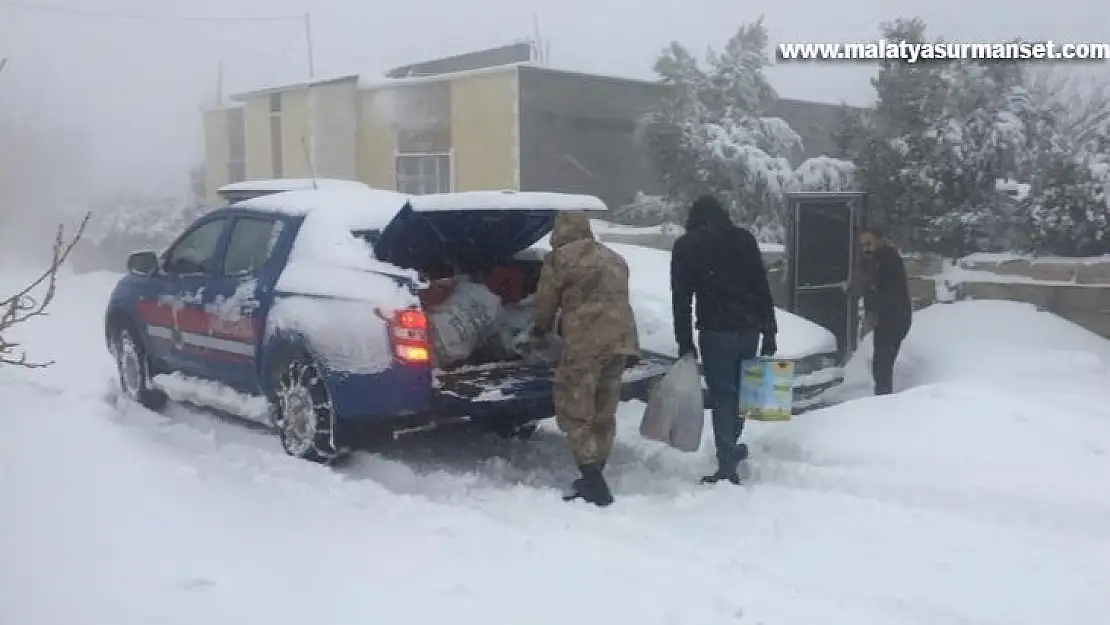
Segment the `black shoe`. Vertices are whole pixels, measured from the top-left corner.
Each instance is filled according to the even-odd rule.
[[[712,474],[701,478],[701,483],[709,485],[717,483],[721,481],[727,481],[735,485],[740,485],[741,482],[738,473],[735,471],[727,471],[719,469],[719,470]]]
[[[603,507],[612,504],[614,500],[608,485],[603,477],[601,469],[602,464],[595,464],[591,465],[583,465],[580,469],[583,476],[572,483],[573,492],[562,497],[564,501],[573,501],[579,499],[583,499],[588,502]]]

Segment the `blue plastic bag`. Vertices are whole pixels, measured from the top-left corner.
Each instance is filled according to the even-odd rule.
[[[740,384],[740,416],[757,421],[787,421],[792,418],[793,408],[794,362],[790,360],[782,360],[760,358],[743,361]]]

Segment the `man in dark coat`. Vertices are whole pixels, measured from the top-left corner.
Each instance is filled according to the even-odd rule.
[[[902,343],[910,330],[912,315],[912,307],[906,271],[900,253],[875,227],[865,227],[860,231],[859,239],[869,277],[864,294],[864,306],[868,324],[873,328],[873,340],[874,352],[872,364],[875,395],[891,394],[893,387],[893,368]]]
[[[771,292],[758,243],[750,232],[734,225],[720,203],[712,196],[703,196],[693,203],[686,225],[686,233],[675,242],[671,262],[671,285],[675,335],[680,355],[697,355],[693,338],[691,311],[692,299],[696,304],[696,324],[713,425],[718,465],[716,472],[702,479],[702,483],[716,483],[723,480],[739,484],[738,464],[749,456],[747,446],[739,441],[745,423],[739,412],[739,396],[742,361],[756,357],[757,350],[762,356],[772,356],[777,351],[776,340],[777,328]]]

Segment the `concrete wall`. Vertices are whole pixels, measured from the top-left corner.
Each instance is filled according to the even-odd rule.
[[[1070,262],[1065,259],[1018,260],[1008,259],[1001,262],[986,256],[973,256],[959,261],[962,269],[987,273],[977,275],[974,281],[967,280],[947,286],[955,292],[956,299],[981,299],[1026,302],[1063,317],[1105,338],[1110,338],[1110,258],[1103,262],[1084,260]],[[947,261],[935,256],[906,256],[904,260],[909,278],[910,293],[916,311],[937,302],[937,290]],[[675,236],[663,234],[603,233],[598,235],[602,241],[638,245],[666,250],[672,249]],[[765,251],[764,258],[774,299],[780,306],[786,297],[784,258],[782,254]],[[1014,282],[1015,277],[1049,282]],[[999,275],[997,282],[990,280],[990,272]]]
[[[1110,338],[1110,261],[1094,262],[1084,259],[1074,260],[1055,258],[1029,259],[1000,258],[989,255],[973,255],[958,262],[963,270],[978,272],[974,278],[948,285],[955,293],[956,299],[981,299],[1026,302],[1065,318],[1103,337]],[[911,291],[918,307],[936,302],[936,282],[941,279],[944,260],[927,258],[907,259],[907,271],[910,275]],[[997,280],[991,280],[991,274],[999,276]]]
[[[638,122],[663,93],[659,85],[642,81],[616,79],[538,68],[520,68],[521,189],[528,191],[549,191],[597,195],[612,209],[634,200],[637,191],[658,195],[663,190],[649,162],[647,152],[637,139]]]
[[[515,67],[504,71],[465,75],[451,79],[451,141],[453,149],[454,185],[456,191],[518,189],[517,134],[517,73]]]
[[[1080,259],[1074,260],[1062,258],[1001,258],[990,255],[973,255],[960,260],[960,266],[965,269],[987,271],[1001,275],[1024,277],[1036,280],[1058,282],[1073,282],[1080,285],[1110,285],[1110,259]]]

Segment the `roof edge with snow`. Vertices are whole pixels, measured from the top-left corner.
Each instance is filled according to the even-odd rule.
[[[288,92],[306,88],[331,85],[349,82],[357,84],[360,79],[359,74],[347,74],[347,75],[309,80],[268,87],[236,93],[228,96],[231,100],[240,101],[254,97],[276,93]]]

